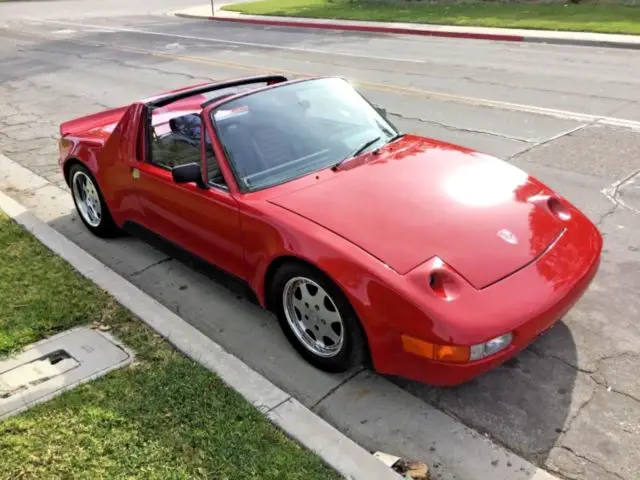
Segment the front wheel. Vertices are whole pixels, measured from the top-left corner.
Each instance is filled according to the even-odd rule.
[[[87,168],[80,164],[72,165],[69,175],[71,190],[74,203],[82,221],[89,230],[95,235],[102,238],[108,238],[120,235],[120,230],[114,222],[107,206],[94,178]]]
[[[343,293],[324,275],[307,266],[293,263],[284,265],[276,272],[271,286],[270,299],[282,329],[292,346],[311,364],[324,371],[337,373],[346,371],[363,363],[368,355],[364,332],[354,311]]]

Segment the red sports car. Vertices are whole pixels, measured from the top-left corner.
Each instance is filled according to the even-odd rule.
[[[457,385],[502,363],[527,346],[563,316],[584,293],[598,269],[603,240],[595,225],[568,201],[531,176],[501,160],[459,146],[398,131],[382,109],[373,105],[341,78],[288,79],[277,74],[194,86],[169,92],[125,106],[65,122],[60,127],[60,164],[82,221],[91,232],[102,237],[113,236],[133,225],[155,232],[173,244],[245,281],[255,292],[262,306],[276,313],[287,339],[306,360],[325,371],[340,372],[370,360],[374,370],[437,385]]]

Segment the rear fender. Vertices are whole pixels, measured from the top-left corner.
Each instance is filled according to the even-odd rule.
[[[88,168],[96,180],[115,222],[120,225],[126,220],[123,211],[123,201],[130,194],[132,177],[130,173],[133,166],[145,158],[144,144],[141,134],[141,120],[147,107],[142,103],[134,103],[126,110],[108,138],[104,139],[98,139],[89,135],[81,135],[65,137],[60,143],[69,142],[73,145],[69,148],[67,143],[67,154],[61,163],[68,184],[68,172],[72,162],[80,162]]]
[[[95,178],[98,170],[98,155],[103,145],[84,141],[74,138],[66,138],[61,141],[61,165],[64,178],[68,186],[70,186],[70,170],[74,163],[79,163],[88,168]],[[71,142],[71,146],[66,148],[66,152],[62,150]]]
[[[147,108],[143,103],[134,103],[126,111],[101,149],[96,160],[96,166],[95,175],[106,202],[109,205],[115,220],[119,213],[119,207],[124,191],[130,189],[131,175],[131,169],[145,158],[144,144],[141,132],[141,121]]]
[[[89,130],[97,125],[102,125],[117,122],[130,107],[124,106],[106,110],[92,114],[69,120],[60,124],[60,133],[62,137],[73,135],[78,135]]]

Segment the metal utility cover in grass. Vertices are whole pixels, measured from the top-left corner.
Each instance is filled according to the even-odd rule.
[[[85,327],[79,327],[58,334],[29,346],[18,355],[0,362],[0,420],[21,412],[37,404],[48,400],[79,385],[104,375],[112,370],[124,367],[133,361],[134,355],[111,335]]]

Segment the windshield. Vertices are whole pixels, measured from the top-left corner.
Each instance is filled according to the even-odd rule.
[[[365,145],[364,151],[374,149],[398,135],[398,130],[347,82],[340,78],[312,80],[278,86],[224,103],[212,111],[212,120],[233,169],[240,183],[246,190],[253,191],[283,183],[334,165],[351,156]]]

